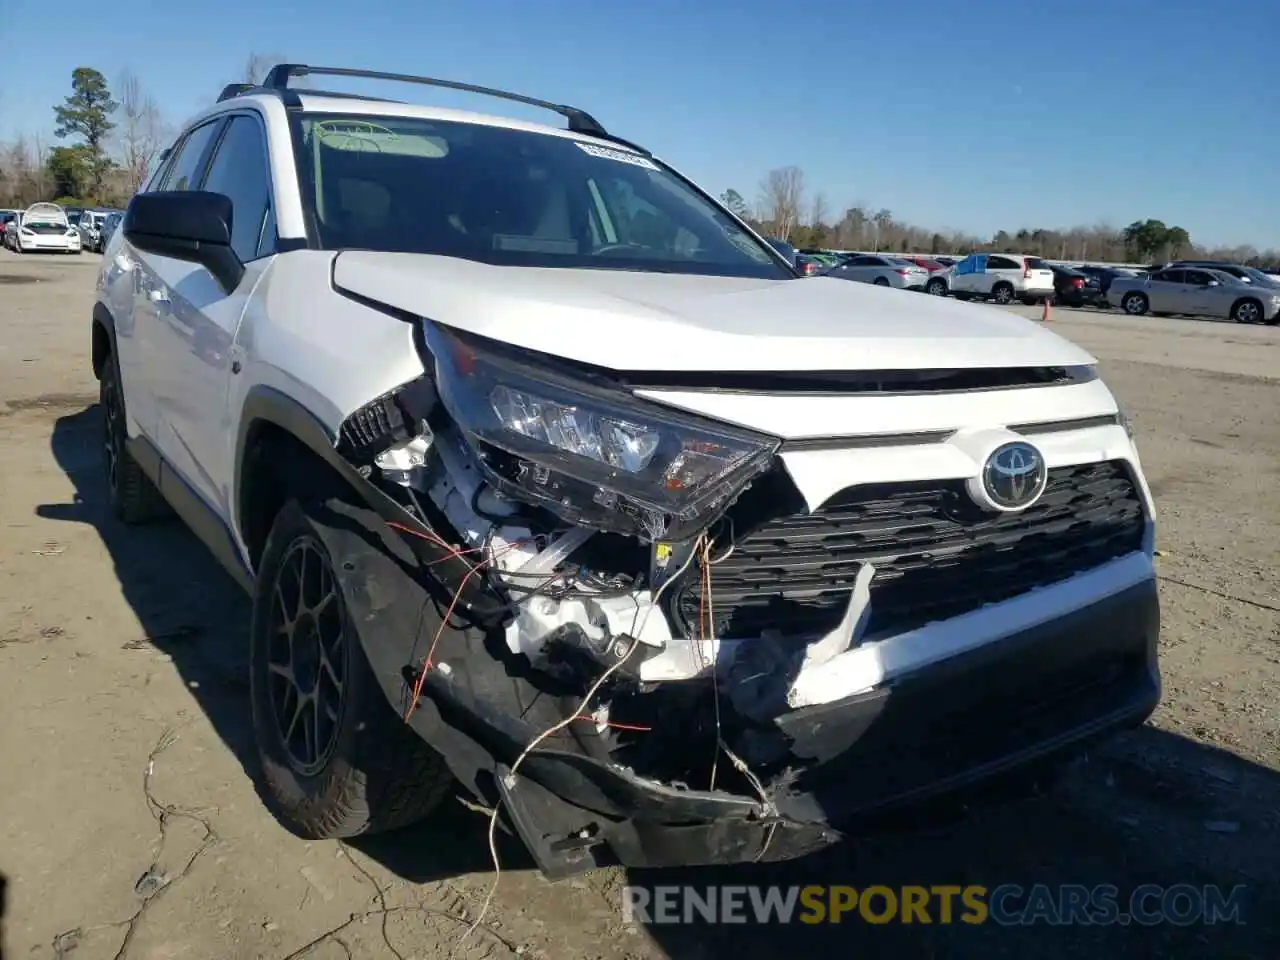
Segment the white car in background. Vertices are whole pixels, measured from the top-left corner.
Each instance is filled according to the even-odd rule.
[[[1041,258],[1023,255],[993,254],[972,254],[957,263],[946,271],[935,274],[930,278],[928,292],[941,295],[950,292],[959,299],[982,298],[1005,304],[1018,300],[1030,304],[1052,297],[1054,293],[1054,273]],[[938,289],[939,283],[944,281],[948,286],[946,290]]]
[[[54,203],[36,203],[26,209],[21,215],[6,226],[6,243],[17,252],[25,253],[43,251],[80,254],[82,249],[80,232],[68,219],[63,209]]]

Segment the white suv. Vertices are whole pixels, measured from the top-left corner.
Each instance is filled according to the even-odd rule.
[[[329,73],[445,85],[444,81],[283,64],[258,88],[233,87],[183,131],[108,243],[92,325],[111,503],[125,522],[177,511],[253,597],[250,692],[266,798],[299,834],[331,838],[399,825],[426,813],[458,780],[524,841],[551,877],[610,862],[656,866],[794,857],[827,843],[859,816],[1039,765],[1112,730],[1144,722],[1159,698],[1152,502],[1125,418],[1085,351],[1020,317],[823,277],[803,279],[765,240],[663,161],[609,133],[583,110],[469,87],[561,113],[568,130],[450,110],[289,88],[290,77]]]
[[[1054,274],[1044,261],[1037,257],[1008,254],[971,254],[941,274],[929,279],[928,293],[943,294],[949,291],[946,286],[938,289],[939,285],[946,284],[953,295],[960,299],[982,298],[1005,304],[1018,300],[1030,305],[1052,297],[1054,293]]]

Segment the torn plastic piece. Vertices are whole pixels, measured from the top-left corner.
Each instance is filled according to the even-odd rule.
[[[818,667],[856,644],[865,630],[871,611],[870,585],[875,573],[875,567],[869,563],[862,563],[858,572],[846,611],[837,627],[820,639],[810,644],[806,649],[805,655],[800,667],[801,672]]]
[[[596,649],[609,649],[608,640],[630,636],[651,647],[663,650],[672,640],[667,620],[660,610],[654,607],[646,590],[630,596],[607,596],[593,597],[588,594],[576,594],[559,600],[544,596],[534,596],[518,606],[516,618],[506,628],[506,642],[513,653],[523,654],[537,661],[543,648],[556,630],[572,625],[580,629]],[[641,679],[648,679],[641,670]]]
[[[790,709],[794,686],[803,678],[810,678],[828,662],[858,644],[866,627],[870,612],[870,582],[874,574],[874,566],[863,563],[859,571],[841,622],[830,632],[801,649],[787,642],[778,631],[771,631],[754,642],[737,644],[728,668],[730,701],[740,713],[757,721],[766,721]]]

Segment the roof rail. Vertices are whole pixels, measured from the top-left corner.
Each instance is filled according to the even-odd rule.
[[[576,107],[554,103],[502,90],[465,83],[421,76],[346,68],[313,66],[301,64],[277,64],[270,69],[261,86],[276,91],[289,90],[289,78],[311,75],[340,76],[422,84],[499,98],[522,103],[555,112],[565,117],[570,131],[592,135],[607,139],[614,139],[600,123],[588,113]]]

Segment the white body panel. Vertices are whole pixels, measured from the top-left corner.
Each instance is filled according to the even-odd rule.
[[[939,298],[903,297],[900,292],[821,276],[798,282],[607,271],[497,267],[448,257],[350,252],[339,254],[333,280],[341,288],[443,324],[534,350],[612,369],[644,371],[780,371],[946,369],[1003,366],[1065,366],[1094,363],[1090,354],[1032,321],[996,310],[985,310]]]

